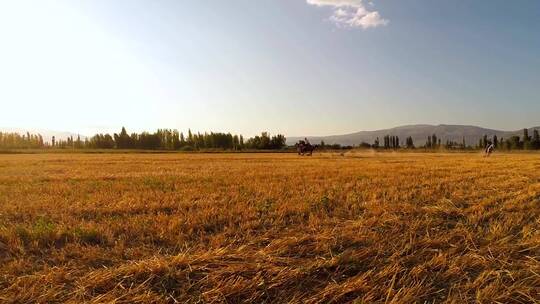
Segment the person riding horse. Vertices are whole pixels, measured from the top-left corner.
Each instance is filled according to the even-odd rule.
[[[486,146],[484,157],[488,157],[492,154],[495,147],[493,143],[491,143]]]
[[[306,137],[304,140],[300,140],[298,144],[297,143],[298,155],[305,155],[306,153],[310,153],[307,155],[311,156],[315,147],[311,145],[308,139]]]

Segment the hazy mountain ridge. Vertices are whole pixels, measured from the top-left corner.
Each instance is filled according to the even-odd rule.
[[[523,129],[512,131],[507,131],[491,129],[468,125],[434,125],[421,124],[417,125],[408,125],[387,129],[368,131],[362,131],[349,134],[328,136],[307,136],[311,143],[318,144],[323,141],[327,144],[358,145],[363,142],[372,144],[378,136],[381,141],[385,135],[398,136],[402,145],[406,138],[411,136],[415,145],[420,146],[425,144],[428,136],[434,134],[444,142],[449,140],[461,143],[464,137],[467,145],[476,145],[481,137],[485,135],[491,137],[495,135],[499,138],[506,138],[516,135],[522,136]],[[304,135],[299,137],[291,137],[287,138],[287,144],[293,144],[305,137]],[[534,129],[540,130],[540,126],[529,128],[529,136]]]

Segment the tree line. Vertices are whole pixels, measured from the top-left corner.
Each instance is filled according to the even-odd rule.
[[[45,146],[45,144],[42,136],[38,134],[31,134],[28,132],[25,134],[14,133],[8,132],[0,132],[0,148],[9,149],[16,149],[41,148]]]
[[[22,134],[11,132],[0,132],[0,149],[37,149],[41,148],[80,149],[133,149],[156,150],[174,150],[191,151],[213,149],[237,151],[242,150],[277,150],[286,148],[286,139],[284,135],[271,135],[267,132],[263,132],[259,135],[246,139],[241,135],[216,132],[194,133],[190,130],[185,134],[177,130],[167,129],[159,129],[153,133],[146,132],[129,134],[123,127],[120,132],[112,134],[97,134],[89,138],[81,139],[80,136],[63,139],[57,139],[53,136],[51,142],[45,142],[42,135],[28,133]],[[459,142],[448,140],[443,141],[435,134],[428,136],[424,145],[417,146],[418,148],[431,149],[463,150],[468,149],[484,149],[489,145],[493,144],[496,149],[509,150],[540,150],[540,135],[538,130],[534,130],[530,136],[528,129],[523,129],[522,136],[515,135],[508,138],[500,138],[496,135],[491,136],[485,135],[481,137],[475,145],[467,145],[464,138]],[[337,144],[328,145],[322,141],[318,148],[323,150],[328,149],[334,150],[360,148],[383,149],[416,149],[412,137],[407,137],[403,143],[398,136],[386,135],[382,139],[376,138],[373,144],[363,142],[356,146],[344,146]]]
[[[190,129],[186,135],[177,130],[167,129],[159,129],[153,133],[145,132],[128,134],[127,130],[123,127],[120,133],[108,134],[97,134],[89,138],[81,139],[80,135],[75,138],[71,136],[66,139],[57,139],[53,136],[50,143],[44,142],[42,136],[38,134],[34,135],[28,133],[25,135],[20,135],[16,133],[0,133],[0,148],[9,149],[41,148],[80,149],[133,149],[156,150],[176,150],[191,151],[208,149],[235,150],[253,149],[258,150],[278,150],[286,147],[286,140],[285,136],[280,134],[271,136],[268,132],[262,132],[261,134],[245,140],[243,136],[217,132],[193,133]]]
[[[443,148],[448,150],[457,149],[461,150],[470,149],[484,149],[492,143],[496,149],[511,150],[540,150],[540,135],[538,130],[534,129],[531,137],[528,129],[523,129],[523,136],[514,135],[506,139],[497,137],[497,134],[490,137],[487,135],[482,136],[479,140],[477,146],[467,145],[464,136],[461,142],[451,140],[447,140],[444,142],[435,134],[428,136],[426,142],[422,147],[426,149],[439,149]],[[388,149],[399,149],[400,147],[399,137],[387,135],[384,138],[384,144],[383,148]],[[415,147],[412,137],[407,137],[405,143],[405,148],[415,148]],[[378,137],[372,146],[374,148],[378,148],[380,144]]]
[[[534,130],[531,137],[528,129],[523,129],[523,136],[512,136],[506,139],[497,137],[497,135],[490,137],[486,134],[480,138],[477,144],[473,145],[468,145],[464,136],[461,141],[447,140],[443,141],[443,139],[434,134],[427,137],[426,141],[423,145],[415,146],[412,136],[407,137],[403,143],[398,136],[390,135],[385,135],[381,141],[379,137],[375,139],[373,144],[363,142],[355,146],[344,146],[337,144],[329,145],[321,141],[320,148],[338,150],[359,148],[376,149],[411,149],[420,148],[433,150],[435,149],[458,150],[484,149],[492,143],[496,149],[509,150],[540,150],[540,135],[538,130]]]
[[[521,137],[516,135],[510,137],[506,139],[502,138],[500,140],[495,134],[491,139],[485,134],[479,141],[479,147],[485,147],[489,145],[493,144],[495,148],[507,150],[540,150],[540,135],[538,130],[534,129],[531,137],[528,129],[523,129],[523,134]]]

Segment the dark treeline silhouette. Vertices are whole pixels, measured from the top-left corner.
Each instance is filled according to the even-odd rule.
[[[250,138],[245,141],[242,135],[234,135],[230,133],[192,133],[190,129],[186,135],[176,130],[166,129],[159,129],[154,133],[145,132],[128,134],[125,128],[122,128],[121,132],[117,134],[97,134],[89,138],[82,140],[80,136],[59,140],[53,136],[50,143],[45,143],[41,135],[33,135],[28,133],[25,135],[20,135],[16,133],[0,133],[0,148],[9,149],[42,148],[51,147],[65,149],[71,148],[76,149],[133,149],[156,150],[179,150],[190,151],[207,149],[234,150],[252,149],[257,150],[278,150],[286,147],[286,139],[282,134],[271,136],[268,132],[264,132],[260,135]]]
[[[252,149],[265,150],[278,150],[284,148],[286,139],[283,135],[278,135],[272,136],[266,132],[245,141],[243,135],[234,135],[230,133],[192,133],[190,129],[186,135],[176,130],[166,129],[159,129],[154,133],[145,132],[128,134],[125,128],[122,128],[121,132],[112,136],[108,134],[97,134],[85,142],[84,147],[103,149],[136,149],[159,150],[182,150],[187,151],[207,149],[234,150]]]
[[[467,145],[466,141],[464,136],[460,141],[448,140],[444,140],[435,134],[428,136],[424,145],[419,147],[426,149],[462,150],[483,149],[492,144],[496,149],[505,150],[540,150],[540,135],[538,130],[533,130],[532,136],[529,135],[529,129],[523,129],[523,136],[513,136],[507,139],[499,138],[495,135],[491,137],[485,135],[479,139],[478,143],[474,145]],[[406,138],[404,143],[400,142],[399,136],[385,135],[381,140],[377,137],[372,145],[364,142],[356,146],[342,146],[338,144],[328,145],[321,140],[320,149],[325,150],[338,150],[358,148],[385,149],[390,149],[394,150],[401,149],[416,149],[412,136]]]
[[[445,140],[445,142],[435,134],[428,136],[423,149],[445,149],[449,150],[484,149],[492,143],[496,149],[513,150],[540,150],[540,135],[538,130],[533,130],[532,136],[529,135],[528,129],[523,129],[523,136],[512,136],[506,140],[502,138],[498,139],[497,135],[490,137],[486,135],[479,139],[478,143],[474,146],[466,144],[465,137],[462,138],[461,142],[450,140]],[[383,139],[383,143],[382,148],[378,137],[374,142],[375,143],[369,146],[372,148],[397,149],[402,148],[413,149],[415,146],[412,137],[407,137],[404,146],[401,146],[398,136],[385,135]],[[364,147],[364,142],[358,147]]]
[[[399,138],[400,137],[387,135],[383,137],[384,143],[384,148],[387,149],[399,149],[400,147],[400,143]]]
[[[359,144],[354,146],[348,145],[343,146],[339,144],[335,144],[329,145],[322,141],[318,147],[318,150],[350,150],[355,148],[366,149],[378,149],[382,148],[387,149],[398,149],[402,147],[398,136],[387,135],[383,137],[383,142],[381,147],[381,142],[378,136],[375,140],[373,144],[365,143],[367,142],[362,142]],[[406,141],[406,148],[414,148],[412,137],[408,137]]]
[[[410,149],[414,149],[415,148],[413,140],[414,139],[410,136],[406,138],[406,142],[405,144],[406,148]]]
[[[282,135],[270,136],[267,132],[263,132],[260,136],[256,136],[247,140],[245,147],[251,149],[273,150],[280,149],[286,146],[286,138]]]
[[[214,149],[235,151],[244,150],[277,150],[286,148],[286,137],[280,134],[271,136],[267,131],[246,140],[242,135],[234,135],[230,133],[192,133],[190,129],[187,134],[172,129],[159,129],[154,133],[145,132],[129,134],[123,127],[119,134],[98,134],[83,140],[80,136],[63,139],[57,139],[53,136],[51,142],[45,142],[41,134],[0,132],[0,149],[37,149],[44,148],[77,149],[133,149],[156,150],[180,150],[185,151],[208,150]],[[428,137],[424,146],[419,146],[425,149],[465,150],[476,149],[483,149],[492,144],[498,150],[540,150],[540,135],[538,130],[533,130],[531,136],[528,129],[524,129],[521,136],[512,136],[508,138],[498,138],[497,135],[492,136],[484,135],[476,144],[468,145],[464,138],[459,142],[448,140],[444,141],[435,134]],[[400,142],[399,136],[387,135],[381,139],[377,138],[373,144],[363,142],[354,146],[344,146],[337,144],[327,145],[323,140],[318,147],[318,150],[346,150],[355,148],[378,149],[416,149],[412,137],[407,137],[404,143]]]
[[[323,150],[321,151],[328,150],[350,150],[354,148],[354,147],[349,145],[343,146],[339,144],[327,144],[323,141],[322,140],[318,146],[317,145],[317,150]],[[360,147],[365,147],[370,148],[371,146],[372,145],[363,142],[363,143],[360,144]]]
[[[424,148],[429,149],[443,148],[448,149],[484,149],[492,144],[495,149],[506,150],[540,150],[540,135],[538,130],[534,129],[531,137],[529,134],[529,129],[523,129],[523,136],[514,135],[506,139],[500,138],[496,135],[490,137],[487,135],[482,136],[479,140],[476,146],[467,145],[464,137],[461,143],[447,140],[445,145],[441,147],[441,138],[437,139],[437,136],[434,134],[428,138],[424,147]]]
[[[439,149],[443,148],[449,150],[463,150],[468,149],[464,136],[463,138],[461,142],[461,143],[451,140],[446,140],[443,145],[442,138],[438,138],[436,134],[434,134],[428,137],[425,145],[424,146],[425,149]]]
[[[82,140],[80,136],[75,137],[71,136],[66,139],[57,139],[53,136],[50,143],[44,141],[42,136],[28,133],[23,135],[16,133],[0,133],[0,148],[5,149],[31,149],[47,148],[72,149],[133,149],[156,150],[176,150],[191,151],[208,149],[231,150],[241,150],[245,149],[262,150],[278,150],[286,147],[286,137],[280,134],[272,136],[267,132],[258,135],[245,141],[243,135],[234,135],[230,133],[192,133],[190,129],[186,135],[176,130],[166,129],[160,129],[153,133],[146,132],[129,134],[125,128],[122,128],[121,132],[117,134],[97,134],[89,138]]]
[[[495,135],[491,141],[485,137],[483,138],[484,144],[492,143],[496,148],[500,148],[508,150],[518,150],[522,149],[527,150],[540,150],[540,135],[538,130],[533,130],[533,135],[529,136],[528,129],[524,129],[522,137],[517,136],[513,136],[507,139],[501,138],[499,141]]]

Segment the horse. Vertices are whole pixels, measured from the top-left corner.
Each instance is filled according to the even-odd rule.
[[[298,156],[299,155],[303,156],[305,155],[312,156],[313,152],[314,151],[316,147],[310,144],[303,141],[300,141],[297,145]]]
[[[489,144],[486,148],[484,152],[484,157],[488,157],[493,153],[494,149],[495,148],[493,144]]]

